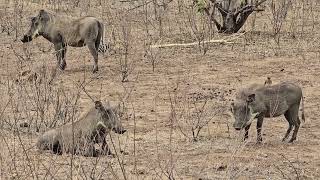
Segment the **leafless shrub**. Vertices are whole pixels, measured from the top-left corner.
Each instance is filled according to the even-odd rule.
[[[130,74],[131,74],[134,69],[134,60],[130,58],[129,54],[130,55],[132,48],[132,44],[131,43],[132,39],[131,32],[131,28],[130,19],[129,21],[130,15],[128,14],[123,14],[125,15],[121,15],[122,19],[119,26],[120,30],[119,39],[119,44],[117,52],[119,53],[118,57],[119,63],[119,69],[121,76],[121,82],[127,82]]]
[[[317,3],[319,2],[310,0],[306,1],[292,0],[291,1],[292,8],[290,8],[291,12],[293,12],[288,14],[288,19],[290,16],[290,25],[289,29],[292,37],[297,38],[298,36],[303,37],[307,34],[313,32],[311,33],[315,33],[315,27],[317,23],[316,9],[317,5]]]
[[[210,40],[213,36],[213,28],[212,28],[210,19],[205,15],[202,13],[196,12],[194,8],[190,8],[187,15],[188,23],[189,26],[193,34],[198,42],[199,50],[203,52],[205,55],[208,50],[208,46],[206,43],[202,43],[207,39],[209,39]]]
[[[15,23],[14,21],[15,27],[15,39],[16,41],[19,37],[21,33],[20,32],[23,16],[24,6],[24,1],[20,0],[15,0],[14,7],[14,15],[15,15],[14,19]]]
[[[282,160],[280,160],[274,164],[275,169],[280,173],[280,177],[284,179],[291,179],[292,175],[293,176],[295,180],[296,179],[298,180],[302,178],[301,173],[301,169],[295,165],[296,163],[291,161],[288,157],[283,154],[280,153],[276,155],[280,156],[278,158]]]
[[[11,35],[14,30],[14,25],[12,19],[10,18],[11,14],[10,16],[11,13],[8,12],[7,8],[4,8],[3,12],[2,10],[0,16],[1,27],[1,31],[2,33],[6,33],[7,35]]]
[[[20,33],[21,28],[22,20],[24,16],[23,11],[24,13],[25,2],[21,0],[14,0],[13,5],[13,11],[11,11],[11,9],[12,7],[5,5],[3,9],[0,10],[0,16],[1,14],[0,20],[1,32],[5,32],[8,35],[12,35],[12,33],[14,33],[15,39],[16,41],[20,35],[21,31]]]
[[[285,22],[289,9],[290,8],[292,4],[291,0],[284,0],[276,1],[272,0],[270,3],[271,15],[272,15],[271,19],[271,23],[273,28],[273,35],[275,39],[277,44],[279,45],[280,41],[280,37],[279,33],[280,33],[283,26]]]
[[[144,52],[145,52],[144,56],[151,62],[152,66],[152,70],[154,73],[156,65],[159,59],[158,56],[160,52],[158,51],[153,50],[151,47],[152,43],[154,43],[159,38],[154,37],[154,36],[151,32],[150,25],[150,21],[152,14],[149,9],[149,3],[145,3],[142,7],[143,7],[143,16],[144,14],[143,23],[145,36],[144,43]],[[159,17],[155,14],[158,18],[157,18],[159,21],[159,25],[162,25],[161,20],[162,17]],[[156,8],[157,8],[155,1],[154,4],[154,9],[155,13],[157,12]],[[160,38],[162,35],[163,34],[159,32]],[[161,31],[162,33],[162,27],[160,27]],[[152,2],[151,0],[150,3]]]
[[[218,98],[217,100],[214,107],[207,105],[213,103],[215,98],[221,95],[214,94],[210,94],[206,95],[202,92],[190,92],[186,89],[180,89],[178,82],[175,88],[174,87],[174,92],[169,92],[170,107],[171,111],[171,116],[177,126],[179,130],[184,136],[190,140],[195,141],[199,140],[200,133],[203,129],[203,128],[207,126],[209,122],[211,122],[217,114],[222,113],[225,109],[225,102],[218,102]]]
[[[157,122],[155,127],[156,131],[155,137],[156,149],[156,163],[157,169],[154,169],[156,176],[160,178],[164,177],[170,180],[174,180],[177,175],[175,167],[177,158],[175,152],[174,154],[174,149],[175,147],[173,141],[173,135],[175,128],[175,112],[171,111],[168,118],[169,118],[169,137],[168,141],[169,141],[168,149],[165,153],[167,155],[163,158],[161,158],[161,153],[163,153],[163,149],[161,152],[160,149],[161,145],[158,140],[159,137],[158,132],[158,127]],[[154,105],[155,103],[154,111],[156,111],[156,97],[155,100]]]

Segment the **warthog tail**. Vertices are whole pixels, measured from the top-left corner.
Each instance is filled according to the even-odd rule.
[[[98,52],[103,53],[105,53],[109,47],[108,46],[108,45],[104,43],[104,26],[102,22],[98,21],[99,30],[99,34],[101,38],[100,39],[100,43],[98,48]]]
[[[101,42],[98,49],[98,52],[103,53],[107,52],[107,49],[109,49],[109,45],[107,44],[102,44],[102,42]]]
[[[303,121],[304,122],[305,122],[305,118],[304,107],[304,98],[302,94],[301,100],[302,102],[301,101],[301,106],[302,110],[301,108],[302,112],[301,118]]]

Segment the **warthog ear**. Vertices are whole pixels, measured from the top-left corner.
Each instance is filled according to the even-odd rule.
[[[36,17],[32,16],[33,17],[29,17],[26,19],[32,22],[34,22],[36,19]]]
[[[40,15],[44,14],[45,12],[44,8],[43,10],[42,8],[39,12]]]
[[[250,94],[247,98],[247,102],[249,103],[253,103],[251,102],[255,101],[255,94]]]
[[[46,11],[42,9],[42,10],[39,11],[39,18],[40,20],[44,20],[45,16],[46,18],[47,12]]]

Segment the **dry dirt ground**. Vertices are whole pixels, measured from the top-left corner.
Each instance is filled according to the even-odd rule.
[[[7,1],[1,0],[2,25],[11,22],[13,27],[19,27],[18,38],[27,30],[27,17],[44,8],[58,11],[69,16],[94,15],[104,20],[106,24],[106,37],[112,46],[112,51],[99,57],[99,74],[91,74],[92,58],[87,48],[69,48],[67,54],[67,66],[65,72],[58,71],[51,84],[46,82],[55,66],[55,57],[52,46],[44,39],[40,37],[28,44],[23,44],[16,39],[15,29],[8,35],[5,31],[0,34],[0,42],[1,104],[0,179],[80,179],[320,179],[320,173],[320,110],[319,106],[320,64],[320,32],[320,6],[316,0],[302,1],[293,1],[280,35],[279,45],[273,36],[272,16],[268,0],[266,4],[266,11],[256,15],[255,24],[251,16],[244,28],[245,33],[228,36],[215,33],[213,39],[233,39],[227,44],[214,43],[203,46],[175,47],[151,49],[145,44],[176,43],[195,42],[196,38],[188,19],[191,11],[199,30],[203,19],[200,14],[190,10],[190,1],[172,1],[164,11],[161,5],[156,12],[153,6],[148,7],[148,23],[144,23],[145,6],[138,6],[142,1],[133,2],[103,1],[103,6],[98,6],[96,1],[89,1],[90,6],[81,0],[78,7],[72,8],[72,1],[66,1],[64,5],[44,3],[33,3],[25,1]],[[236,132],[232,127],[233,119],[229,111],[230,102],[236,90],[251,83],[263,83],[268,75],[274,83],[289,80],[299,83],[304,90],[306,122],[300,128],[297,141],[291,144],[281,141],[288,125],[283,117],[266,119],[263,126],[263,144],[256,144],[255,121],[249,132],[250,139],[246,142],[241,142],[242,132]],[[56,126],[69,122],[73,108],[77,120],[93,103],[77,84],[84,81],[87,93],[96,99],[107,100],[115,104],[120,103],[123,111],[122,122],[128,131],[123,135],[111,134],[117,157],[101,156],[97,158],[74,156],[69,154],[55,155],[48,152],[39,153],[34,146],[38,135],[51,126]],[[121,81],[125,58],[124,47],[128,42],[127,66],[129,70],[127,83]],[[205,124],[195,142],[192,137],[192,129],[198,121]],[[40,82],[18,75],[28,70],[38,73],[38,79],[45,78]],[[15,3],[25,4],[20,16],[14,16]],[[20,122],[29,122],[30,128],[18,128]],[[162,18],[161,27],[158,18],[153,14],[158,13]],[[205,37],[209,40],[208,29],[204,29]],[[155,70],[152,69],[152,59],[155,60]],[[179,2],[183,10],[178,12]],[[39,72],[42,65],[45,73]],[[42,122],[56,122],[49,125]],[[109,137],[109,146],[113,146]]]

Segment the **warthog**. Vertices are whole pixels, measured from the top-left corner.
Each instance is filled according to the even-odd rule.
[[[303,122],[305,119],[304,115],[303,98],[302,89],[297,85],[293,83],[289,82],[283,82],[270,86],[266,86],[254,84],[247,88],[243,89],[238,92],[234,102],[231,105],[231,110],[233,113],[235,120],[233,125],[236,130],[239,130],[245,128],[245,135],[244,139],[248,139],[248,131],[250,127],[251,123],[254,118],[257,118],[257,143],[262,142],[261,131],[264,117],[270,118],[271,117],[276,117],[284,114],[285,117],[289,124],[287,131],[283,139],[285,141],[294,127],[293,135],[289,142],[293,142],[296,138],[300,125],[300,120],[298,114],[301,100],[302,102],[302,116]]]
[[[88,112],[78,121],[74,122],[72,128],[72,124],[67,124],[57,128],[49,130],[39,137],[38,141],[36,145],[41,150],[50,150],[57,154],[62,154],[63,152],[77,154],[87,156],[96,156],[99,154],[95,148],[95,143],[102,143],[101,149],[105,152],[111,154],[106,141],[106,135],[112,130],[118,134],[122,134],[126,131],[122,126],[115,112],[114,108],[109,107],[105,108],[100,101],[95,101],[95,107]]]
[[[49,41],[54,44],[57,59],[60,69],[64,70],[66,66],[65,56],[66,54],[67,46],[78,47],[82,47],[87,45],[94,59],[93,73],[98,72],[98,51],[102,49],[103,43],[104,28],[103,23],[94,17],[87,16],[76,19],[72,19],[65,17],[54,15],[54,14],[44,10],[40,10],[37,16],[31,18],[31,22],[29,31],[25,34],[21,40],[24,43],[32,41],[35,37],[42,36]]]

